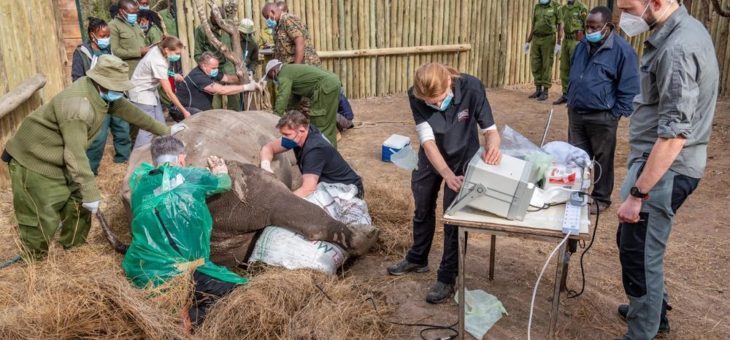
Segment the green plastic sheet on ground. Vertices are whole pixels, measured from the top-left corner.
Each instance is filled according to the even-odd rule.
[[[212,219],[205,200],[212,195],[230,190],[232,181],[227,174],[214,175],[206,169],[171,166],[166,164],[157,168],[144,162],[135,170],[130,179],[132,218],[132,241],[123,261],[122,265],[129,279],[138,287],[144,287],[150,283],[156,286],[176,276],[196,270],[219,280],[244,285],[248,280],[210,261],[210,243],[212,228]]]

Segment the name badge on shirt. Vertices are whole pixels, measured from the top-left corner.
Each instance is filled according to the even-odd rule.
[[[466,122],[469,118],[469,111],[468,109],[464,109],[457,114],[457,118],[458,122],[462,123]]]

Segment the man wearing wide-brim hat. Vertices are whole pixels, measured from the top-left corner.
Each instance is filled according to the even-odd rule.
[[[255,72],[255,68],[259,59],[259,46],[254,37],[255,29],[254,23],[250,18],[245,18],[240,21],[238,30],[239,30],[241,38],[241,44],[243,52],[243,58],[245,66],[252,76]]]
[[[66,249],[85,243],[91,224],[91,214],[96,212],[99,207],[101,198],[85,150],[99,131],[107,113],[116,115],[133,125],[158,135],[166,135],[184,129],[184,124],[170,128],[147,115],[125,99],[121,93],[133,87],[128,78],[128,64],[113,55],[102,55],[86,77],[80,78],[45,104],[30,114],[24,119],[16,133],[7,143],[2,159],[8,163],[12,184],[14,209],[19,228],[19,235],[23,245],[23,255],[28,259],[41,259],[47,254],[49,244],[57,230],[61,228],[60,243]]]

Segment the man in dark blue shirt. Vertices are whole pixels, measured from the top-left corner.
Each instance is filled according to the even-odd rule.
[[[592,205],[592,214],[599,210],[604,210],[610,206],[614,180],[614,157],[616,145],[616,133],[619,119],[632,113],[632,101],[639,92],[639,83],[638,64],[636,52],[622,37],[615,33],[611,12],[607,7],[597,6],[591,10],[586,20],[586,36],[576,48],[572,62],[568,94],[569,132],[569,142],[587,152],[599,165],[597,173],[598,177],[592,194],[598,205]]]

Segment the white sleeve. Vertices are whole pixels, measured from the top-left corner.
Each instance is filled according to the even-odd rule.
[[[480,129],[480,133],[483,134],[488,131],[491,130],[497,130],[496,124],[492,124],[492,125],[486,128],[482,129]]]
[[[430,140],[435,140],[434,132],[433,132],[432,128],[428,122],[424,122],[417,125],[416,126],[416,130],[420,144],[422,144]]]

